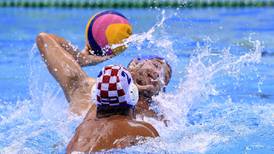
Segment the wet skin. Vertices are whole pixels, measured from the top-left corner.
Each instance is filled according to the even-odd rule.
[[[88,77],[86,73],[81,68],[81,64],[86,65],[94,65],[110,58],[110,57],[98,57],[90,55],[85,55],[85,50],[82,55],[76,54],[74,49],[63,39],[56,36],[44,33],[40,33],[36,39],[37,45],[50,73],[52,74],[61,86],[70,105],[70,109],[73,113],[85,115],[85,111],[89,110],[84,121],[80,125],[77,129],[75,134],[68,147],[68,152],[77,150],[78,151],[95,151],[117,147],[124,147],[136,143],[136,136],[151,137],[159,136],[157,132],[149,123],[135,121],[131,116],[113,116],[106,118],[96,118],[95,113],[96,111],[94,103],[91,102],[91,88],[95,83],[95,79]],[[80,56],[84,59],[89,61],[90,63],[81,62]],[[101,136],[104,138],[97,139]],[[124,131],[116,131],[118,130],[126,130]],[[97,131],[91,131],[93,130],[99,130]]]
[[[49,71],[55,78],[58,82],[62,88],[68,101],[70,104],[70,110],[74,113],[81,114],[85,110],[90,107],[89,101],[90,95],[88,91],[92,86],[95,82],[95,80],[87,77],[87,75],[81,68],[77,62],[69,52],[64,52],[64,49],[60,46],[62,45],[56,42],[57,38],[51,35],[44,33],[40,33],[36,39],[37,45],[43,59],[46,64]]]
[[[76,49],[68,42],[62,38],[52,34],[40,33],[36,39],[37,45],[42,56],[44,60],[47,65],[49,71],[55,78],[58,82],[62,88],[67,99],[70,105],[70,110],[74,113],[80,115],[84,115],[89,109],[92,103],[91,100],[91,87],[95,84],[95,79],[88,77],[81,67],[91,65],[96,65],[117,55],[105,56],[99,56],[89,55],[89,47],[86,45],[82,52]],[[137,114],[143,114],[149,116],[156,116],[156,113],[149,109],[149,102],[151,101],[151,97],[158,94],[162,87],[168,84],[169,80],[171,76],[171,70],[169,66],[163,60],[156,59],[146,60],[139,62],[136,58],[131,62],[128,68],[132,75],[134,81],[138,88],[140,97],[136,108],[137,110]]]
[[[75,134],[71,140],[67,147],[67,153],[70,153],[74,151],[89,152],[93,152],[102,150],[106,150],[114,148],[123,148],[128,146],[135,145],[138,141],[146,139],[143,137],[155,137],[159,136],[159,135],[155,128],[151,125],[145,122],[136,121],[132,116],[113,115],[109,117],[103,118],[96,118],[95,113],[97,109],[94,109],[89,112],[84,120],[78,127]]]

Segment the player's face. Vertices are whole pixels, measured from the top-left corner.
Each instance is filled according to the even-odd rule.
[[[148,87],[144,90],[138,90],[140,91],[140,95],[144,95],[145,96],[150,97],[159,93],[159,92],[167,83],[169,81],[170,75],[168,72],[171,70],[167,71],[165,70],[170,68],[168,66],[163,60],[155,59],[138,61],[136,58],[131,64],[129,67],[129,69],[136,84],[140,87]]]

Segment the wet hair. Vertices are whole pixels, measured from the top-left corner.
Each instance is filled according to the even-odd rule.
[[[130,106],[115,106],[104,105],[100,106],[97,106],[96,117],[99,118],[109,117],[115,115],[120,115],[127,116],[129,115],[131,110],[134,110],[134,107]]]

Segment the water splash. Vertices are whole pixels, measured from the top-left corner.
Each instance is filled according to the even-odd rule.
[[[142,48],[142,47],[145,43],[145,41],[147,45],[146,48],[154,49],[153,48],[157,49],[161,49],[160,51],[160,55],[164,55],[170,62],[176,63],[178,62],[178,58],[174,53],[173,47],[173,43],[167,36],[169,35],[165,35],[164,26],[165,21],[173,15],[166,15],[166,11],[162,9],[161,14],[161,20],[159,21],[147,31],[142,33],[136,34],[134,34],[127,39],[124,40],[123,43],[119,44],[115,44],[110,47],[113,49],[123,46],[129,47],[127,46],[135,46],[139,52]],[[160,31],[162,37],[160,37],[155,34],[158,31]],[[159,52],[154,52],[157,53]],[[144,54],[146,53],[141,53]]]
[[[0,106],[1,111],[5,111],[0,114],[1,120],[0,147],[0,153],[46,153],[51,152],[60,153],[64,152],[67,144],[73,134],[75,128],[83,118],[71,115],[68,109],[68,105],[60,87],[56,83],[56,82],[49,74],[42,60],[35,43],[29,53],[29,87],[30,99],[14,102],[16,103],[4,102],[1,101]],[[146,33],[135,35],[131,38],[131,44],[140,45],[146,40],[149,40],[153,45],[153,35],[156,30],[164,24],[165,18],[163,17],[161,21],[154,26]],[[162,15],[166,14],[163,10]]]
[[[1,127],[0,140],[1,142],[0,153],[46,153],[50,151],[57,153],[63,152],[75,128],[82,119],[81,117],[71,116],[68,111],[68,104],[65,99],[64,96],[60,95],[61,89],[51,84],[53,79],[47,79],[43,78],[43,74],[47,73],[46,69],[41,59],[37,59],[36,55],[39,55],[36,45],[34,45],[29,54],[29,59],[30,63],[29,66],[30,70],[29,85],[30,99],[21,101],[19,99],[15,104],[7,102],[0,102],[0,110],[5,111],[0,114],[1,119],[0,129]]]
[[[142,48],[140,47],[143,43],[144,41],[148,40],[152,40],[153,36],[153,34],[156,30],[156,29],[163,26],[164,22],[166,19],[167,18],[163,15],[165,15],[165,11],[163,9],[162,13],[162,17],[161,20],[152,27],[146,32],[144,32],[140,34],[134,34],[129,37],[129,38],[124,40],[122,44],[115,44],[111,46],[112,49],[122,46],[126,45],[126,46],[130,44],[130,43],[134,43],[135,45],[139,46],[138,49]]]
[[[233,55],[230,48],[226,48],[221,51],[216,52],[211,48],[215,44],[209,44],[202,46],[198,43],[193,55],[191,56],[188,64],[185,68],[185,72],[184,76],[174,76],[181,79],[178,88],[167,94],[162,93],[153,99],[160,103],[157,108],[169,121],[169,126],[167,127],[161,122],[147,118],[145,120],[153,124],[159,132],[161,137],[149,140],[143,144],[120,150],[113,150],[109,152],[117,153],[145,152],[152,153],[202,153],[207,152],[217,146],[230,143],[246,137],[262,137],[266,140],[273,133],[274,121],[274,107],[272,103],[254,104],[247,102],[241,102],[233,101],[230,95],[225,93],[225,98],[220,101],[211,99],[214,96],[218,97],[222,94],[222,90],[218,87],[216,78],[223,77],[232,77],[238,80],[245,80],[246,76],[240,76],[247,71],[257,67],[261,60],[261,54],[263,47],[260,41],[250,39],[251,49],[242,55]],[[21,101],[19,100],[13,105],[9,102],[0,101],[0,153],[64,153],[66,145],[73,134],[75,128],[81,120],[81,117],[68,116],[68,105],[60,89],[53,78],[45,79],[45,72],[49,76],[47,70],[40,58],[35,45],[29,54],[30,67],[29,90],[31,95],[30,99]],[[154,48],[163,50],[154,53],[163,54],[172,61],[178,59],[174,53],[173,44],[174,41],[169,39],[165,32],[165,21],[167,18],[164,10],[162,13],[163,18],[146,33],[133,35],[129,45],[135,46],[140,49],[145,44],[150,50]],[[251,151],[252,149],[269,147],[269,144],[264,141],[259,144],[252,144],[248,146],[243,145],[246,151]],[[179,65],[173,62],[172,67],[179,69],[184,69]],[[163,37],[158,37],[158,33],[163,34]],[[263,85],[262,80],[258,85]]]
[[[225,49],[221,52],[213,52],[209,45],[203,46],[198,45],[186,69],[185,79],[179,84],[179,88],[173,93],[169,94],[162,93],[153,99],[159,103],[157,108],[161,111],[169,121],[169,126],[167,127],[161,122],[147,118],[145,120],[153,124],[160,133],[160,138],[151,140],[141,145],[125,149],[128,152],[168,152],[180,153],[185,152],[204,153],[213,147],[220,145],[232,143],[238,144],[237,140],[250,136],[258,138],[273,128],[274,120],[273,122],[274,108],[273,104],[266,103],[262,104],[250,104],[250,102],[233,102],[228,94],[225,103],[208,100],[212,96],[219,96],[219,89],[215,87],[214,82],[217,76],[230,76],[239,80],[247,70],[256,70],[257,66],[261,61],[261,55],[263,48],[261,41],[249,39],[249,41],[252,45],[251,49],[241,56],[230,54],[230,48]],[[271,146],[264,144],[254,144],[245,147],[248,152],[251,148],[255,149],[259,146],[260,149],[271,149]],[[190,111],[194,104],[198,104],[193,111]],[[113,150],[118,153],[124,151]],[[205,102],[210,101],[209,104]]]
[[[173,152],[180,152],[184,151],[193,152],[199,152],[204,153],[211,147],[217,144],[226,143],[237,138],[257,132],[265,125],[273,127],[273,121],[268,118],[273,117],[273,113],[274,106],[271,104],[261,104],[251,105],[243,103],[241,104],[234,104],[228,94],[226,103],[214,102],[206,103],[211,96],[219,96],[219,89],[215,88],[214,81],[217,76],[230,76],[239,79],[244,70],[252,69],[251,65],[255,65],[261,62],[261,55],[263,47],[259,40],[249,40],[254,46],[245,54],[238,56],[230,54],[230,48],[225,49],[221,52],[213,52],[209,45],[203,46],[201,47],[198,43],[196,49],[186,69],[185,79],[179,85],[179,87],[174,94],[166,94],[162,93],[153,99],[158,103],[158,108],[165,116],[169,121],[169,127],[167,128],[161,123],[158,122],[151,119],[145,119],[149,122],[152,123],[156,126],[160,133],[162,140],[157,142],[153,141],[153,144],[146,144],[153,148],[151,148],[152,152],[154,147],[161,144],[162,150],[169,149],[177,149]],[[195,110],[190,113],[190,109],[196,104]],[[198,118],[199,120],[195,122]],[[261,123],[265,124],[257,124]]]
[[[158,102],[164,101],[162,104],[168,108],[168,106],[174,106],[174,104],[178,104],[180,106],[173,108],[177,110],[173,112],[185,113],[183,114],[186,115],[193,104],[194,103],[202,99],[207,100],[210,95],[218,95],[218,91],[212,82],[215,77],[219,75],[223,75],[238,77],[243,69],[247,68],[247,64],[259,63],[261,59],[262,47],[260,41],[257,40],[255,41],[250,40],[254,47],[247,53],[239,57],[231,55],[228,48],[218,53],[212,52],[210,45],[207,45],[202,47],[198,44],[193,56],[192,56],[188,65],[186,69],[185,80],[179,84],[179,88],[176,95],[160,95],[155,98]],[[174,100],[167,104],[164,100],[170,100],[168,99]],[[179,104],[174,102],[182,102],[183,99],[183,103]],[[181,111],[178,111],[178,107],[182,109]],[[164,113],[169,113],[169,111]]]

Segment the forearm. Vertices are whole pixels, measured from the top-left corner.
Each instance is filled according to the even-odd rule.
[[[70,42],[69,42],[62,38],[52,34],[49,34],[51,38],[55,40],[62,48],[72,56],[81,67],[95,65],[109,59],[113,57],[115,55],[103,56],[90,55],[89,52],[90,49],[86,47],[84,48],[82,52]]]
[[[64,91],[66,96],[69,96],[70,92],[74,86],[72,85],[78,84],[82,81],[87,78],[87,77],[86,73],[82,70],[78,63],[74,60],[72,56],[61,47],[60,46],[51,36],[45,33],[41,33],[37,36],[36,41],[37,45],[43,59],[46,64],[49,71],[54,77],[58,82],[60,84]],[[69,97],[67,97],[68,99],[69,101]]]
[[[80,55],[80,50],[76,47],[70,42],[66,40],[65,39],[53,34],[49,34],[49,36],[53,39],[67,52],[71,55],[72,55],[75,60],[79,59],[78,58],[79,53]]]
[[[62,38],[52,34],[49,35],[66,51],[73,56],[73,57],[80,66],[86,66],[95,65],[108,59],[112,57],[108,56],[103,56],[89,55],[88,50],[89,50],[86,46],[82,52],[70,42],[69,42]]]
[[[113,57],[114,56],[101,56],[89,55],[85,55],[82,53],[81,53],[77,55],[77,61],[81,67],[95,65],[102,62],[107,60]]]

